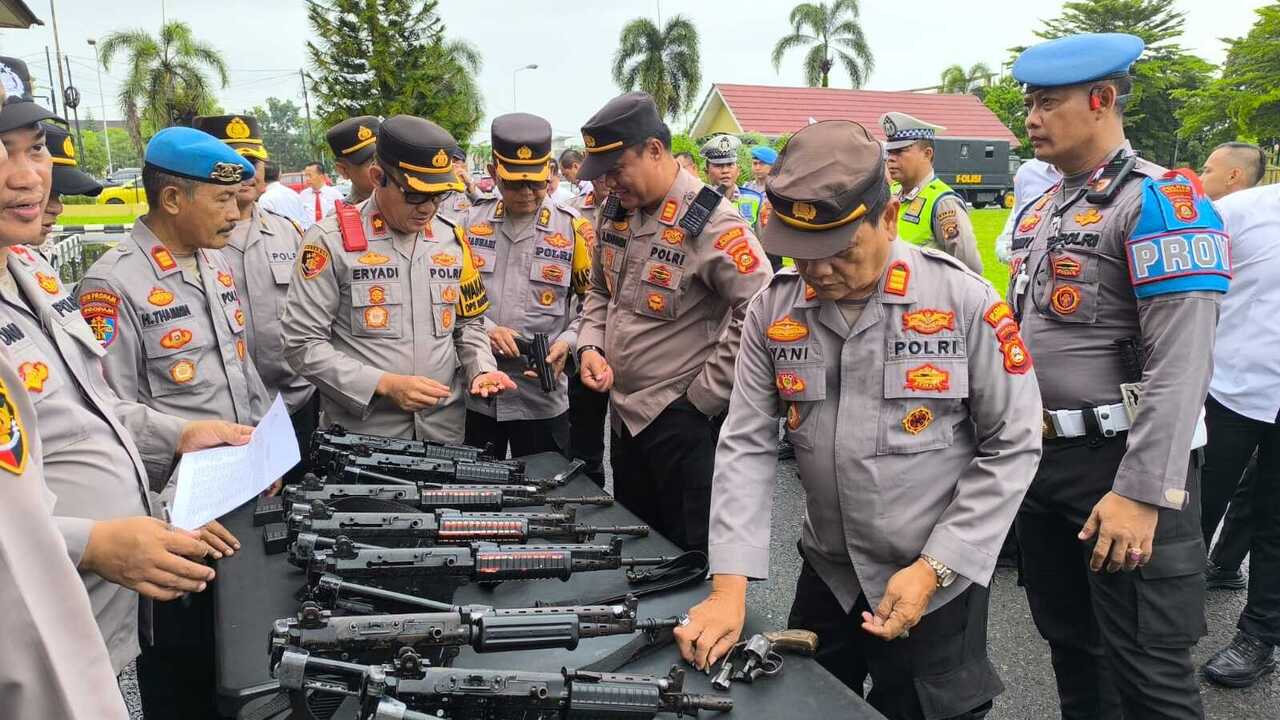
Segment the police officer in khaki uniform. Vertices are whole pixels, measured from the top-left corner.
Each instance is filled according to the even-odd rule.
[[[987,590],[998,552],[1039,459],[1040,407],[1032,364],[1008,308],[991,286],[945,253],[894,242],[898,208],[885,182],[881,147],[860,124],[828,120],[805,127],[791,138],[771,173],[767,189],[776,216],[764,235],[768,251],[795,259],[797,271],[784,270],[751,305],[743,330],[730,407],[717,450],[710,539],[713,591],[676,633],[684,657],[703,668],[723,656],[742,630],[747,580],[768,577],[770,512],[775,483],[777,418],[785,415],[806,493],[807,507],[800,546],[804,560],[788,625],[819,633],[819,662],[860,695],[868,674],[872,678],[871,704],[890,719],[983,718],[1003,686],[986,654]]]
[[[456,144],[446,131],[425,119],[402,115],[386,119],[379,128],[375,163],[370,172],[376,186],[370,199],[358,207],[346,206],[307,231],[282,316],[286,358],[321,394],[322,424],[338,423],[357,432],[449,442],[463,441],[465,418],[464,392],[485,397],[516,388],[512,379],[497,370],[482,317],[489,304],[483,280],[463,230],[437,213],[437,203],[463,186],[454,174],[448,149]]]
[[[519,392],[487,398],[468,397],[466,444],[491,447],[502,457],[509,446],[514,457],[546,451],[565,452],[569,444],[567,380],[561,373],[577,342],[577,299],[585,292],[591,270],[587,242],[595,237],[591,224],[575,211],[554,202],[547,194],[552,128],[546,120],[523,112],[495,117],[490,128],[494,160],[489,169],[501,199],[474,205],[463,224],[491,303],[484,320],[498,365],[516,380]],[[550,351],[545,360],[552,365],[557,379],[553,391],[544,393],[535,374],[526,372],[527,362],[520,354],[515,338],[532,339],[535,333],[547,333]]]
[[[41,460],[42,447],[34,409],[8,354],[0,351],[0,446],[0,546],[0,654],[7,660],[0,664],[0,704],[7,718],[18,720],[53,717],[74,720],[126,720],[129,716],[106,649],[94,623],[94,615],[73,565],[68,560],[66,546],[50,514],[55,499],[46,487]]]
[[[95,262],[79,285],[80,310],[106,350],[107,380],[120,396],[181,417],[231,420],[254,426],[271,402],[248,352],[246,333],[249,318],[241,304],[230,264],[219,250],[226,245],[240,216],[235,197],[243,178],[253,176],[253,166],[233,150],[206,133],[190,128],[167,128],[152,138],[146,152],[143,182],[152,203],[150,211],[136,222],[131,235]]]
[[[1133,85],[1128,72],[1145,45],[1131,34],[1074,35],[1031,47],[1014,62],[1013,76],[1027,87],[1027,130],[1037,157],[1061,169],[1065,179],[1023,210],[1013,232],[1009,300],[1021,321],[1026,345],[1036,360],[1044,407],[1044,459],[1016,521],[1024,583],[1036,625],[1051,647],[1063,718],[1202,718],[1204,710],[1189,650],[1205,632],[1203,571],[1205,554],[1199,521],[1199,463],[1192,449],[1210,378],[1219,300],[1229,287],[1230,263],[1221,219],[1195,182],[1137,158],[1123,136],[1123,107]]]
[[[90,269],[78,287],[81,313],[106,351],[103,361],[106,379],[120,397],[187,419],[224,419],[255,425],[270,403],[248,351],[245,334],[248,318],[240,303],[230,265],[219,251],[225,245],[240,214],[235,199],[243,179],[253,175],[253,166],[224,143],[194,128],[174,127],[159,131],[147,145],[142,180],[151,201],[149,212],[135,223],[131,236],[103,255]],[[157,717],[217,717],[213,653],[213,614],[210,593],[202,593],[180,603],[167,603],[155,606],[153,645],[144,646],[138,667],[139,684],[147,714]]]
[[[285,361],[280,319],[301,240],[301,230],[294,221],[261,208],[257,201],[265,187],[264,172],[268,154],[262,142],[256,119],[250,116],[196,117],[193,126],[227,143],[255,166],[254,175],[242,183],[236,196],[240,217],[222,253],[231,266],[237,293],[248,320],[244,335],[248,351],[271,398],[281,394],[289,412],[300,447],[306,448],[317,423],[318,400],[311,385]],[[331,129],[329,135],[332,144],[335,131]]]
[[[705,549],[715,442],[732,384],[732,370],[747,304],[772,275],[762,248],[731,203],[679,167],[670,151],[670,134],[650,96],[635,91],[610,100],[582,129],[587,156],[578,178],[593,181],[602,177],[613,194],[601,212],[590,287],[584,305],[578,352],[583,383],[590,389],[611,394],[613,432],[611,450],[616,498],[658,531],[685,549]]]
[[[373,193],[373,182],[368,172],[374,161],[377,132],[381,122],[379,118],[372,116],[358,116],[338,122],[326,132],[326,140],[335,158],[335,167],[340,176],[350,181],[351,189],[343,202],[354,205],[364,201]]]
[[[975,235],[963,198],[935,176],[933,167],[934,139],[944,128],[899,112],[891,112],[881,116],[881,125],[887,139],[887,165],[890,178],[901,186],[898,196],[900,211],[898,227],[899,239],[912,244],[940,249],[957,258],[975,272],[982,273],[982,264]]]

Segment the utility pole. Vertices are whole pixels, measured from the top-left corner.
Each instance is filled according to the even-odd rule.
[[[64,105],[71,109],[72,113],[75,130],[76,144],[82,153],[84,148],[78,116],[78,107],[80,99],[78,90],[74,87],[74,83],[71,77],[71,69],[69,57],[64,57],[67,75],[68,88],[64,97]]]
[[[103,91],[101,68],[97,44],[95,39],[89,38],[87,43],[94,48],[95,56],[95,63],[97,74],[100,96],[100,100],[102,116],[103,142],[106,148],[108,167],[108,174],[114,173],[114,169],[109,138],[106,112],[105,95]]]
[[[57,95],[56,89],[53,82],[53,68],[48,46],[45,47],[49,79],[50,97],[51,109],[56,115],[58,112],[56,95]]]
[[[307,136],[304,145],[307,149],[309,158],[314,152],[314,148],[312,147],[313,139],[312,121],[306,80],[304,71],[300,67],[299,74],[301,79],[307,127]]]
[[[65,96],[66,86],[63,76],[62,58],[58,28],[54,4],[54,0],[50,0],[50,14],[55,46],[55,58],[57,62],[59,85],[59,93]]]

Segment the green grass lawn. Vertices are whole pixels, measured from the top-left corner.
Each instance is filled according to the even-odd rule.
[[[985,209],[971,211],[970,215],[975,232],[983,266],[984,274],[1002,296],[1007,288],[1009,276],[1009,267],[997,260],[994,247],[994,241],[1004,225],[1010,211],[1005,209]]]

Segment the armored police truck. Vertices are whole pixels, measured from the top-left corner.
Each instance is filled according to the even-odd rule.
[[[1006,141],[944,137],[935,139],[934,167],[937,177],[949,185],[975,209],[990,206],[1013,207],[1013,178],[1021,160],[1010,153],[1010,144]]]

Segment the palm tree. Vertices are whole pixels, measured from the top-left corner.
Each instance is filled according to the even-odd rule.
[[[701,82],[701,77],[698,33],[693,24],[683,16],[677,15],[670,18],[661,30],[648,18],[638,18],[627,24],[622,30],[612,69],[613,77],[618,86],[627,91],[642,90],[652,96],[663,116],[673,118],[688,110],[696,100]]]
[[[858,19],[860,11],[858,0],[836,0],[832,3],[804,3],[793,7],[790,17],[793,33],[780,39],[773,50],[772,59],[775,71],[779,70],[782,58],[789,49],[813,44],[804,60],[805,82],[812,87],[829,87],[829,75],[838,60],[849,74],[853,88],[859,88],[866,82],[874,68],[874,59]]]
[[[228,85],[227,66],[221,54],[212,46],[195,39],[190,26],[179,20],[163,25],[157,38],[141,29],[114,32],[103,39],[99,46],[103,68],[108,71],[113,60],[122,52],[127,56],[126,78],[120,88],[119,101],[131,139],[140,153],[143,148],[143,127],[161,129],[184,117],[197,114],[214,103],[213,88],[207,75],[211,72],[223,89]]]
[[[941,74],[939,92],[946,94],[975,94],[978,89],[989,84],[992,73],[987,65],[979,62],[972,65],[967,71],[962,65],[954,64],[946,68]]]

